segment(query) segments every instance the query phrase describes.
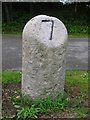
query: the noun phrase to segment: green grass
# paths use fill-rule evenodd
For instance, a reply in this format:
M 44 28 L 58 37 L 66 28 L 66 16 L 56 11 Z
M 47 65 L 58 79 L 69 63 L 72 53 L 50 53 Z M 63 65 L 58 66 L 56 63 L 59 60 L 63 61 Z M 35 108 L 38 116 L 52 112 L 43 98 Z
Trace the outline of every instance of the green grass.
M 78 70 L 67 70 L 65 76 L 65 81 L 68 82 L 69 82 L 69 84 L 73 85 L 78 84 L 82 86 L 83 88 L 82 84 L 85 84 L 83 85 L 87 84 L 88 80 L 88 71 Z M 5 84 L 7 84 L 11 82 L 17 82 L 21 81 L 21 71 L 3 71 L 2 74 L 2 82 Z
M 61 112 L 59 113 L 65 112 L 65 110 L 72 108 L 73 110 L 72 112 L 76 113 L 76 116 L 75 117 L 79 118 L 86 115 L 88 112 L 88 108 L 86 107 L 82 107 L 80 104 L 82 100 L 82 97 L 79 98 L 77 97 L 74 98 L 73 103 L 72 101 L 67 94 L 64 94 L 64 97 L 59 96 L 55 99 L 53 101 L 53 99 L 49 97 L 42 99 L 37 99 L 33 101 L 26 99 L 25 97 L 23 100 L 21 96 L 17 101 L 14 95 L 13 100 L 11 96 L 11 98 L 14 103 L 14 106 L 17 110 L 17 116 L 18 120 L 20 119 L 20 120 L 22 119 L 23 120 L 27 119 L 28 120 L 32 117 L 33 118 L 38 118 L 38 115 L 44 113 L 44 114 L 48 114 L 49 112 L 53 112 L 52 113 L 56 111 Z
M 19 83 L 21 80 L 21 72 L 19 71 L 3 71 L 2 74 L 2 83 L 4 84 L 15 83 Z
M 77 118 L 79 118 L 83 116 L 81 115 L 85 116 L 88 112 L 88 109 L 84 107 L 77 107 L 79 108 L 75 108 L 75 112 L 77 113 Z
M 88 38 L 89 37 L 88 34 L 85 34 L 81 33 L 83 34 L 75 33 L 71 33 L 73 34 L 69 34 L 68 37 L 73 38 Z
M 88 108 L 83 106 L 81 106 L 81 101 L 88 99 L 87 93 L 88 91 L 88 71 L 78 70 L 67 70 L 65 76 L 65 82 L 68 86 L 69 87 L 67 91 L 65 92 L 63 97 L 59 95 L 58 97 L 53 100 L 53 99 L 49 97 L 42 99 L 37 99 L 33 101 L 28 99 L 27 97 L 22 98 L 21 94 L 20 96 L 20 93 L 18 97 L 14 95 L 14 96 L 9 97 L 9 98 L 13 104 L 17 111 L 17 116 L 18 120 L 20 119 L 24 120 L 26 119 L 30 119 L 31 117 L 36 118 L 37 118 L 39 114 L 43 113 L 46 114 L 50 112 L 50 111 L 54 112 L 55 111 L 60 111 L 60 113 L 61 113 L 68 109 L 72 108 L 74 113 L 76 113 L 76 117 L 79 118 L 86 115 L 88 112 Z M 18 83 L 21 81 L 21 72 L 19 71 L 3 71 L 2 74 L 2 82 L 3 84 Z M 74 91 L 73 90 L 70 94 L 70 90 L 75 87 L 76 85 L 76 90 L 79 90 L 78 89 L 78 85 L 80 89 L 81 90 L 79 95 L 74 96 L 73 100 L 72 98 L 72 94 L 76 92 Z M 76 91 L 77 94 L 78 91 Z
M 88 71 L 75 70 L 73 71 L 66 71 L 66 77 L 65 75 L 66 82 L 70 83 L 68 84 L 74 86 L 75 85 L 79 85 L 83 91 L 87 91 L 88 89 L 88 78 L 89 80 L 88 75 Z
M 7 23 L 3 23 L 2 26 L 2 34 L 13 34 L 20 35 L 22 33 L 23 27 L 22 23 L 19 24 L 18 22 L 9 22 L 11 23 L 5 22 Z
M 45 113 L 46 114 L 52 110 L 53 111 L 58 109 L 60 111 L 64 111 L 67 106 L 69 106 L 70 103 L 68 102 L 70 102 L 65 95 L 63 99 L 61 96 L 59 96 L 55 99 L 54 100 L 49 97 L 42 99 L 37 99 L 33 101 L 27 100 L 29 99 L 24 99 L 23 103 L 21 105 L 17 105 L 16 108 L 19 108 L 17 115 L 19 119 L 20 118 L 24 119 L 32 117 L 37 118 L 38 114 L 41 113 Z

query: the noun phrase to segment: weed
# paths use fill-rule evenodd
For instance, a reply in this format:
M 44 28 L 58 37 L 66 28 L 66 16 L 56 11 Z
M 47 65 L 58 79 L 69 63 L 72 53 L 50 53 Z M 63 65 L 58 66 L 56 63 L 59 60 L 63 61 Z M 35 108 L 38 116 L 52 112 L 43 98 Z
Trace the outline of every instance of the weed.
M 61 95 L 57 96 L 57 98 L 53 99 L 50 97 L 45 98 L 41 99 L 37 99 L 32 101 L 33 100 L 30 100 L 25 97 L 24 96 L 24 101 L 22 97 L 21 101 L 18 101 L 17 103 L 16 97 L 14 100 L 13 98 L 14 102 L 14 106 L 17 110 L 17 118 L 20 119 L 24 119 L 34 117 L 32 118 L 37 118 L 40 112 L 41 113 L 48 113 L 49 111 L 53 111 L 59 109 L 57 110 L 65 111 L 66 107 L 69 107 L 70 105 L 70 99 L 66 98 L 68 97 L 65 93 L 64 97 L 61 97 Z M 24 102 L 21 102 L 22 101 Z
M 18 114 L 17 112 L 17 119 L 21 119 L 24 120 L 31 117 L 36 118 L 37 118 L 37 115 L 39 111 L 39 109 L 34 107 L 34 105 L 30 106 L 32 107 L 26 106 L 21 109 L 22 110 L 17 110 Z
M 78 119 L 79 118 L 83 116 L 83 117 L 87 116 L 85 115 L 88 114 L 88 108 L 82 107 L 77 107 L 76 106 L 75 111 L 77 114 Z
M 67 86 L 69 87 L 64 94 L 64 96 L 63 97 L 59 95 L 57 98 L 53 99 L 50 97 L 45 98 L 41 99 L 37 99 L 32 101 L 30 97 L 29 98 L 29 99 L 25 97 L 22 98 L 21 93 L 18 93 L 18 91 L 15 91 L 16 94 L 14 96 L 10 96 L 8 97 L 13 104 L 14 107 L 17 111 L 17 119 L 21 119 L 23 120 L 31 118 L 37 118 L 39 114 L 44 113 L 46 114 L 47 113 L 51 111 L 55 111 L 56 110 L 64 112 L 67 108 L 71 108 L 72 107 L 79 117 L 83 116 L 83 115 L 87 114 L 88 109 L 83 106 L 81 106 L 81 102 L 87 100 L 88 98 L 86 93 L 88 92 L 88 71 L 81 71 L 76 70 L 72 71 L 66 71 L 65 80 Z M 15 83 L 19 83 L 21 80 L 21 72 L 19 71 L 3 71 L 2 75 L 3 79 L 3 84 Z M 78 91 L 77 84 L 79 88 L 79 90 Z M 75 86 L 75 90 L 74 88 Z M 78 93 L 80 94 L 77 94 Z M 77 95 L 74 95 L 75 94 Z

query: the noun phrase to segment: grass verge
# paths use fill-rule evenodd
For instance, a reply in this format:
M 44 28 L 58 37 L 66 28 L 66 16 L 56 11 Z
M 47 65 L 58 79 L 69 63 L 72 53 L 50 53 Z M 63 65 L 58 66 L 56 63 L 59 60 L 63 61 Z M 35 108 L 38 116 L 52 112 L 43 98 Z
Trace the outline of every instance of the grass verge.
M 50 117 L 50 118 L 54 117 L 67 118 L 83 118 L 87 117 L 88 111 L 88 71 L 75 70 L 73 71 L 66 71 L 65 80 L 65 92 L 63 97 L 61 96 L 57 96 L 57 98 L 53 100 L 52 98 L 48 97 L 44 99 L 38 99 L 34 101 L 30 100 L 29 100 L 25 97 L 26 98 L 22 98 L 20 90 L 22 88 L 17 89 L 16 84 L 20 84 L 21 78 L 21 72 L 19 71 L 3 71 L 2 76 L 2 77 L 3 86 L 5 86 L 3 89 L 3 94 L 5 94 L 6 95 L 7 92 L 7 97 L 5 96 L 4 95 L 3 99 L 6 98 L 13 107 L 12 106 L 12 111 L 14 108 L 14 112 L 12 114 L 7 111 L 8 109 L 10 112 L 10 108 L 6 109 L 7 105 L 3 103 L 3 119 L 6 119 L 6 116 L 11 119 L 12 115 L 13 117 L 13 118 L 25 120 L 25 119 L 30 120 L 28 119 L 33 119 L 37 118 L 38 119 L 43 117 L 44 118 Z M 15 86 L 11 87 L 13 83 L 13 85 Z M 16 86 L 16 90 L 15 88 Z M 8 107 L 10 107 L 9 105 Z
M 21 72 L 19 71 L 5 71 L 3 72 L 2 73 L 2 83 L 5 84 L 15 83 L 19 83 L 21 80 Z

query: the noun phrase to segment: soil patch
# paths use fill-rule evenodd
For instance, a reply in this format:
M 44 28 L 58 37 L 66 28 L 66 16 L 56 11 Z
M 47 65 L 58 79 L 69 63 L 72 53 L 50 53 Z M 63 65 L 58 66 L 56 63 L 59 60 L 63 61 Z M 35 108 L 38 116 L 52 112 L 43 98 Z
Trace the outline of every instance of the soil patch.
M 18 84 L 10 83 L 12 84 L 2 85 L 3 90 L 2 91 L 3 95 L 2 93 L 3 97 L 2 95 L 3 99 L 3 102 L 2 100 L 3 104 L 2 106 L 3 108 L 2 113 L 3 117 L 9 116 L 13 116 L 16 115 L 16 108 L 15 108 L 13 103 L 10 98 L 13 96 L 17 96 L 16 97 L 20 96 L 21 92 L 21 83 L 16 83 Z M 47 113 L 49 114 L 40 114 L 38 117 L 39 120 L 43 120 L 46 119 L 44 120 L 51 119 L 57 119 L 57 120 L 61 118 L 76 118 L 77 114 L 72 107 L 71 108 L 67 108 L 65 111 L 59 111 L 61 110 L 57 111 L 59 110 L 52 112 Z M 70 98 L 68 98 L 72 100 L 72 104 L 73 103 L 75 99 L 74 99 L 75 97 L 80 95 L 80 88 L 77 84 L 77 86 L 70 87 L 72 86 L 66 85 L 65 86 L 65 91 L 69 93 L 70 94 Z M 81 106 L 88 108 L 88 99 L 87 96 L 85 100 L 84 98 L 81 102 Z M 87 116 L 88 118 L 87 114 L 85 115 L 83 115 L 82 118 L 87 118 L 88 120 Z M 88 95 L 89 94 L 85 95 L 88 96 Z

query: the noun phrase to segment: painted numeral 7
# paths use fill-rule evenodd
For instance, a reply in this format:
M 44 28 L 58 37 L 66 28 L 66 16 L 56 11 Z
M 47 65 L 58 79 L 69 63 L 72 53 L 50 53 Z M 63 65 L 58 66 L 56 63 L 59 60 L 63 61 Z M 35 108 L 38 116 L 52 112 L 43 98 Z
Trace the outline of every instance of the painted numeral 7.
M 51 28 L 51 32 L 49 40 L 52 40 L 52 36 L 53 32 L 54 21 L 52 20 L 42 20 L 42 22 L 51 22 L 52 24 Z

